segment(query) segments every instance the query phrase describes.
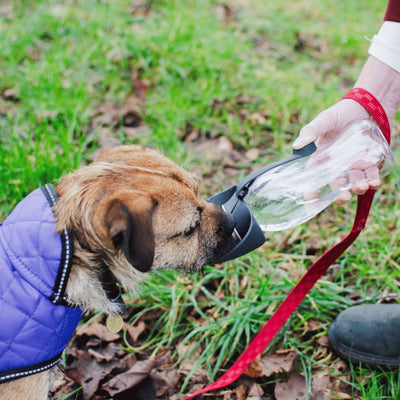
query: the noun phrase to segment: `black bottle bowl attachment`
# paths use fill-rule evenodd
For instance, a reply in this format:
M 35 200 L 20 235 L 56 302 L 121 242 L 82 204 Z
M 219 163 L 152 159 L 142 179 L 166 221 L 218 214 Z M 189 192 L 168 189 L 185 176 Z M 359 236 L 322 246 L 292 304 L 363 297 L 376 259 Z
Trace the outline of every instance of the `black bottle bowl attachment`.
M 316 149 L 316 144 L 313 142 L 298 150 L 293 150 L 291 155 L 284 159 L 265 166 L 255 171 L 244 178 L 240 183 L 229 188 L 209 198 L 208 201 L 219 205 L 228 213 L 232 214 L 236 221 L 235 231 L 234 234 L 237 242 L 235 246 L 225 254 L 218 259 L 216 263 L 220 263 L 234 259 L 246 254 L 259 247 L 266 242 L 264 234 L 251 211 L 244 199 L 248 193 L 249 189 L 256 179 L 263 174 L 277 167 L 300 158 L 306 157 L 312 154 Z

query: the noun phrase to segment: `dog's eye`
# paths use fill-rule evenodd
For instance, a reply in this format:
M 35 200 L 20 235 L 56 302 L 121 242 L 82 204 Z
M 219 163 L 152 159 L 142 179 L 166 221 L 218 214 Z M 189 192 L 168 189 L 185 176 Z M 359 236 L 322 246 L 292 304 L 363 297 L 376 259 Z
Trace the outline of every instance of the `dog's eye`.
M 197 227 L 197 223 L 195 226 L 188 228 L 190 229 L 184 232 L 184 236 L 188 236 L 192 235 L 195 231 Z
M 200 220 L 196 221 L 195 225 L 191 226 L 188 230 L 184 232 L 184 236 L 189 236 L 193 234 L 200 225 L 200 221 L 198 221 Z
M 200 221 L 196 221 L 195 225 L 192 226 L 187 230 L 183 232 L 183 235 L 187 237 L 193 235 L 198 227 L 199 227 L 200 223 Z
M 192 235 L 200 225 L 200 221 L 197 221 L 194 225 L 190 227 L 186 230 L 183 232 L 178 233 L 172 236 L 171 239 L 172 239 L 176 238 L 180 236 L 184 236 L 188 237 Z

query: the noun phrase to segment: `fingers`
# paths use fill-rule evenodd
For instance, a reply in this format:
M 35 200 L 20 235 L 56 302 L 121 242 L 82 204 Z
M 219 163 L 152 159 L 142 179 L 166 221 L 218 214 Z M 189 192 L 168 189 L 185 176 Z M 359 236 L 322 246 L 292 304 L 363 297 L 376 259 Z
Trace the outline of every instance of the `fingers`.
M 352 190 L 355 194 L 360 195 L 364 194 L 368 189 L 369 187 L 368 183 L 367 183 L 364 171 L 354 169 L 356 170 L 350 170 L 348 173 L 348 177 L 350 182 L 352 186 Z
M 293 143 L 292 147 L 296 150 L 300 149 L 304 147 L 308 144 L 312 142 L 318 137 L 317 131 L 315 128 L 315 120 L 310 123 L 304 126 L 301 130 L 298 137 L 296 139 Z
M 314 156 L 310 158 L 307 168 L 315 168 L 329 160 L 333 161 L 333 156 L 338 164 L 336 172 L 333 172 L 332 180 L 330 183 L 331 189 L 336 193 L 341 192 L 336 201 L 339 204 L 343 204 L 349 201 L 352 196 L 351 192 L 357 195 L 361 195 L 365 193 L 370 189 L 377 189 L 380 184 L 379 176 L 380 172 L 378 166 L 374 164 L 377 160 L 367 160 L 366 157 L 358 157 L 348 158 L 346 151 L 342 154 L 334 154 L 328 151 L 323 153 L 324 149 L 328 149 L 340 139 L 339 135 L 343 132 L 353 123 L 368 117 L 367 111 L 359 104 L 355 101 L 350 99 L 346 99 L 340 101 L 333 106 L 327 109 L 322 112 L 308 124 L 302 128 L 297 138 L 292 145 L 295 150 L 300 149 L 311 142 L 315 141 L 318 149 Z M 318 158 L 318 150 L 320 149 L 325 158 Z M 336 176 L 341 167 L 343 171 L 343 176 Z
M 342 192 L 335 201 L 337 205 L 343 205 L 349 201 L 351 200 L 352 196 L 350 192 L 346 191 L 347 192 Z
M 373 189 L 377 189 L 380 185 L 381 184 L 380 177 L 380 171 L 377 165 L 373 165 L 368 168 L 365 171 L 366 176 L 368 180 L 369 186 L 369 188 Z
M 379 170 L 378 166 L 374 165 L 364 166 L 364 169 L 354 169 L 350 170 L 348 175 L 350 183 L 351 183 L 353 192 L 358 195 L 362 195 L 363 194 L 370 189 L 376 189 L 380 186 Z
M 352 192 L 357 195 L 363 195 L 370 189 L 376 190 L 380 186 L 379 169 L 376 165 L 372 165 L 363 169 L 353 169 L 348 172 L 348 180 L 352 188 Z M 345 191 L 339 195 L 335 202 L 340 205 L 344 204 L 351 200 L 352 196 L 350 191 Z M 336 188 L 339 188 L 343 182 L 335 182 Z

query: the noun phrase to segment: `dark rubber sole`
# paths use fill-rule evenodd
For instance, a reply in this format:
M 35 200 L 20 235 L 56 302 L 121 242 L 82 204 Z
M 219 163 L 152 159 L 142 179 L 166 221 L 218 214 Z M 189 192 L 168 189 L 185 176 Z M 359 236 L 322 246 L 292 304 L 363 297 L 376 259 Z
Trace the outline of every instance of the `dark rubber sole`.
M 355 364 L 361 363 L 372 367 L 388 369 L 395 369 L 399 368 L 400 364 L 400 357 L 394 357 L 378 355 L 363 352 L 347 346 L 344 344 L 337 341 L 333 334 L 329 330 L 329 336 L 330 344 L 334 351 L 343 359 Z

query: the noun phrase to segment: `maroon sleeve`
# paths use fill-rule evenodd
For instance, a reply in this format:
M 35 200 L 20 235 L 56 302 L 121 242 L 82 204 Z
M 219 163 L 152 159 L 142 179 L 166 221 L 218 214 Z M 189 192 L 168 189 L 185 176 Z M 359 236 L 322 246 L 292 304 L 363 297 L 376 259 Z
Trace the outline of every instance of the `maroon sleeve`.
M 389 0 L 386 12 L 384 19 L 385 21 L 389 21 L 400 22 L 400 0 Z

